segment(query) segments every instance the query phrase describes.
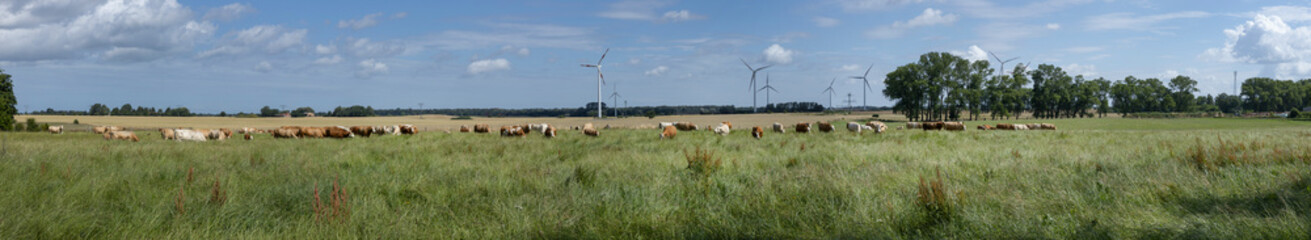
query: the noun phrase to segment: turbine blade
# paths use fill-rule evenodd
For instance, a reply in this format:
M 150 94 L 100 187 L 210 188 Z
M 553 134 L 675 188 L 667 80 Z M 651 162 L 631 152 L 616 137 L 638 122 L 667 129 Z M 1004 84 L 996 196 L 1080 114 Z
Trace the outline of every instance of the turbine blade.
M 834 78 L 831 82 L 829 86 L 831 89 L 833 85 L 836 81 L 836 78 Z
M 751 71 L 755 72 L 755 69 L 753 68 L 744 60 L 740 58 L 738 59 Z
M 596 67 L 596 65 L 588 64 L 579 64 L 583 67 Z
M 864 77 L 858 76 L 852 76 L 849 78 L 854 79 L 865 79 Z
M 602 73 L 598 68 L 598 74 L 599 78 L 601 81 L 604 86 L 606 83 L 606 82 Z
M 1021 57 L 1015 57 L 1011 58 L 1007 60 L 1003 61 L 1006 62 L 1010 62 L 1018 59 Z
M 601 57 L 598 61 L 597 65 L 601 65 L 601 63 L 604 59 L 608 53 L 608 51 L 611 49 L 607 48 Z
M 869 80 L 865 80 L 864 84 L 865 88 L 869 90 L 871 92 L 875 92 L 870 85 L 868 81 Z
M 767 65 L 760 68 L 754 70 L 757 71 L 758 71 L 766 69 L 771 67 L 774 65 Z
M 992 52 L 989 51 L 988 54 L 990 55 L 999 62 L 1004 62 Z
M 869 73 L 872 69 L 873 65 L 872 63 L 868 69 L 867 67 L 867 70 L 862 77 L 862 79 L 863 79 L 868 76 Z

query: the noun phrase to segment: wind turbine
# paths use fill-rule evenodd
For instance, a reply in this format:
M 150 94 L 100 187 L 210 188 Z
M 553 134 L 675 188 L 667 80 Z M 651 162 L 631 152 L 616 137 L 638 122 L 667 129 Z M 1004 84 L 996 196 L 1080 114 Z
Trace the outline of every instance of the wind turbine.
M 601 68 L 602 68 L 601 62 L 602 62 L 608 53 L 609 49 L 608 47 L 595 65 L 591 64 L 579 64 L 583 67 L 592 68 L 596 68 L 597 72 L 598 79 L 597 86 L 597 118 L 603 118 L 602 99 L 602 89 L 601 87 L 604 83 L 604 79 Z
M 617 91 L 617 85 L 614 85 L 614 87 L 612 91 L 612 94 L 608 97 L 612 98 L 612 105 L 618 106 L 617 103 L 617 98 L 622 97 Z M 614 116 L 617 117 L 618 115 L 617 107 L 612 107 L 612 108 L 614 112 Z
M 869 83 L 867 78 L 869 73 L 873 66 L 872 64 L 862 76 L 852 76 L 851 79 L 858 79 L 863 81 L 864 90 L 862 88 L 862 110 L 866 110 L 867 106 L 867 99 L 866 101 L 867 91 L 873 91 Z
M 1009 62 L 1019 59 L 1019 57 L 1014 57 L 1003 61 L 996 55 L 992 52 L 988 52 L 996 61 L 1000 63 L 999 68 L 1000 70 L 998 74 L 1001 75 L 1006 75 L 1005 72 L 1006 71 L 1004 65 Z
M 770 91 L 777 92 L 778 92 L 775 88 L 770 85 L 770 76 L 767 74 L 766 84 L 762 87 L 760 89 L 756 90 L 757 92 L 761 91 L 765 91 L 767 95 L 766 105 L 770 104 Z
M 832 107 L 832 98 L 835 93 L 833 86 L 833 85 L 836 81 L 835 77 L 831 82 L 828 88 L 827 88 L 823 91 L 820 93 L 828 93 L 829 95 L 829 107 Z
M 756 76 L 759 71 L 763 70 L 772 66 L 773 65 L 768 65 L 758 68 L 753 68 L 746 62 L 740 58 L 740 60 L 752 73 L 750 82 L 749 91 L 753 93 L 753 113 L 757 112 L 756 105 L 756 91 L 757 93 L 756 86 Z

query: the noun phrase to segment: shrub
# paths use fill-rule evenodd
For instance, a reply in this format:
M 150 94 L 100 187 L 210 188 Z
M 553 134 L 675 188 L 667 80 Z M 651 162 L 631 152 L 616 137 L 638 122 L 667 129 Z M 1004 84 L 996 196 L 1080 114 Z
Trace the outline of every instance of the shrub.
M 76 125 L 80 125 L 80 123 L 78 119 L 74 119 L 73 124 Z
M 698 146 L 694 152 L 683 151 L 688 164 L 688 169 L 692 170 L 693 173 L 704 178 L 708 178 L 712 174 L 721 168 L 722 164 L 721 160 L 715 157 L 713 151 L 705 150 Z
M 652 119 L 657 115 L 655 111 L 649 110 L 644 113 L 644 115 L 649 118 L 647 119 Z
M 1300 114 L 1299 110 L 1293 109 L 1295 110 L 1290 111 L 1288 115 L 1288 118 L 1293 119 L 1297 118 L 1301 115 Z
M 873 119 L 874 118 L 878 118 L 880 117 L 879 114 L 872 114 Z
M 11 130 L 16 132 L 23 131 L 27 128 L 26 127 L 23 123 L 16 123 Z
M 453 120 L 470 120 L 473 118 L 469 116 L 459 116 L 451 118 Z
M 41 126 L 39 126 L 34 118 L 27 118 L 26 121 L 26 130 L 32 132 L 40 131 L 42 129 L 38 128 Z

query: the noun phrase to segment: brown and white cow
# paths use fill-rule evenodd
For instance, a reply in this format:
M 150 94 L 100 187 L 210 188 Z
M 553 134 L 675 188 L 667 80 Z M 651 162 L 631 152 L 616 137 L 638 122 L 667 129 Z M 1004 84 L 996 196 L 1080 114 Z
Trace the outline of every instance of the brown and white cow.
M 725 125 L 730 129 L 732 129 L 733 128 L 731 122 L 727 121 L 723 121 L 725 122 L 721 122 L 721 124 Z
M 795 132 L 800 133 L 807 133 L 809 132 L 811 127 L 810 123 L 804 122 L 799 123 L 795 124 Z
M 369 137 L 371 136 L 373 131 L 373 127 L 369 126 L 353 126 L 349 128 L 351 133 L 352 133 L 357 136 Z
M 876 133 L 882 133 L 886 131 L 887 129 L 887 125 L 881 122 L 877 121 L 870 121 L 865 124 L 866 127 L 868 127 Z
M 784 126 L 780 123 L 777 122 L 773 123 L 773 131 L 777 133 L 785 133 L 785 131 Z
M 476 133 L 488 133 L 490 132 L 490 128 L 488 124 L 475 124 L 473 128 L 473 131 Z
M 1040 130 L 1041 128 L 1041 124 L 1039 123 L 1028 123 L 1030 124 L 1025 124 L 1028 129 L 1031 130 Z
M 583 133 L 588 136 L 599 137 L 599 131 L 594 127 L 592 123 L 586 123 L 582 128 Z
M 352 132 L 348 128 L 341 126 L 329 126 L 327 127 L 323 127 L 325 136 L 333 138 L 348 138 L 353 137 Z
M 965 131 L 966 127 L 964 123 L 960 122 L 944 122 L 942 126 L 944 130 L 951 131 Z
M 253 136 L 249 133 L 245 133 L 244 136 L 244 140 L 252 140 L 253 138 Z
M 1039 129 L 1044 130 L 1057 130 L 1056 126 L 1054 124 L 1046 123 L 1042 123 L 1039 125 Z
M 721 124 L 713 128 L 712 127 L 713 132 L 722 136 L 726 136 L 730 134 L 731 132 L 731 128 L 729 125 L 721 123 Z
M 140 141 L 134 132 L 128 131 L 108 131 L 103 134 L 104 139 L 109 140 L 126 140 L 136 142 Z
M 677 127 L 676 127 L 671 124 L 664 127 L 662 131 L 659 135 L 660 139 L 672 139 L 676 136 L 678 132 Z
M 817 122 L 818 128 L 821 132 L 831 132 L 835 129 L 831 123 L 825 122 Z
M 907 128 L 905 129 L 918 129 L 922 128 L 922 123 L 920 122 L 907 122 L 905 127 Z
M 231 138 L 233 135 L 233 131 L 229 130 L 231 129 L 224 128 L 220 128 L 219 131 L 223 133 L 225 136 L 225 138 Z
M 557 136 L 557 130 L 555 127 L 551 126 L 547 126 L 545 130 L 543 130 L 544 136 L 548 138 L 553 138 Z
M 417 129 L 414 125 L 408 124 L 404 124 L 399 126 L 399 130 L 401 134 L 411 135 L 416 134 L 417 134 L 418 130 Z
M 752 131 L 751 133 L 753 137 L 759 140 L 760 139 L 763 137 L 763 128 L 758 126 L 753 126 Z
M 461 125 L 460 128 L 459 132 L 464 133 L 470 132 L 473 130 L 466 125 Z

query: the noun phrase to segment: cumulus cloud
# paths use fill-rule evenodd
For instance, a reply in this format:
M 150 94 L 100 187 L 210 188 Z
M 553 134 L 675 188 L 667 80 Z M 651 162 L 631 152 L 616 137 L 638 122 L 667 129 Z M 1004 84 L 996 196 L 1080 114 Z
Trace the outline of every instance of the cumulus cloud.
M 375 26 L 380 22 L 376 19 L 384 14 L 382 13 L 375 13 L 373 14 L 369 14 L 360 19 L 355 19 L 341 20 L 338 24 L 338 28 L 348 28 L 357 30 L 361 29 Z
M 786 64 L 791 62 L 793 57 L 795 53 L 793 50 L 786 49 L 778 44 L 774 44 L 764 50 L 763 53 L 766 61 L 769 62 L 779 64 Z
M 1311 21 L 1311 7 L 1297 6 L 1272 6 L 1268 7 L 1264 7 L 1256 14 L 1261 14 L 1267 16 L 1277 16 L 1281 19 L 1287 22 L 1296 22 Z
M 906 30 L 922 27 L 951 24 L 958 20 L 958 16 L 954 14 L 944 14 L 941 10 L 937 10 L 932 8 L 926 8 L 921 14 L 907 21 L 897 21 L 890 25 L 881 26 L 868 32 L 867 35 L 874 38 L 893 38 L 900 37 Z
M 840 70 L 843 71 L 853 71 L 860 70 L 861 66 L 856 64 L 847 64 L 849 65 L 844 65 L 840 67 Z
M 837 19 L 825 17 L 814 17 L 813 19 L 812 17 L 812 22 L 818 27 L 833 27 L 838 25 L 842 22 L 841 21 Z
M 192 11 L 173 0 L 136 0 L 132 1 L 112 1 L 100 3 L 76 1 L 56 1 L 0 3 L 0 37 L 5 43 L 0 45 L 0 61 L 31 61 L 98 57 L 105 60 L 124 61 L 146 61 L 173 54 L 183 53 L 192 49 L 197 43 L 213 36 L 215 26 L 211 23 L 194 21 Z
M 645 76 L 661 76 L 669 70 L 670 69 L 666 66 L 662 65 L 649 70 L 644 73 Z
M 1311 72 L 1311 28 L 1304 26 L 1294 28 L 1277 16 L 1268 16 L 1259 13 L 1254 19 L 1232 29 L 1224 30 L 1227 39 L 1224 46 L 1220 48 L 1212 48 L 1205 51 L 1202 57 L 1223 62 L 1239 62 L 1266 65 L 1261 74 L 1268 77 L 1286 77 L 1294 75 L 1304 76 Z
M 1178 19 L 1199 18 L 1211 16 L 1210 13 L 1198 11 L 1187 11 L 1181 12 L 1142 16 L 1136 16 L 1132 13 L 1114 13 L 1090 17 L 1085 23 L 1089 30 L 1126 30 L 1149 31 L 1159 31 L 1164 28 L 1158 26 L 1161 22 Z
M 924 1 L 922 0 L 839 0 L 837 3 L 843 10 L 848 11 L 880 10 L 911 3 L 919 3 Z
M 469 64 L 467 68 L 468 73 L 473 74 L 478 74 L 495 71 L 508 70 L 511 68 L 511 63 L 507 60 L 503 58 L 496 59 L 490 59 L 474 61 Z
M 980 61 L 978 60 L 989 61 L 989 56 L 987 52 L 976 45 L 972 45 L 965 51 L 950 51 L 951 54 L 959 56 L 959 57 L 973 61 Z
M 210 10 L 204 15 L 204 19 L 209 20 L 229 21 L 237 19 L 247 14 L 255 12 L 255 9 L 249 5 L 238 3 L 234 3 Z
M 302 46 L 308 31 L 305 29 L 289 29 L 281 26 L 271 25 L 260 25 L 246 29 L 226 34 L 222 43 L 213 49 L 201 52 L 198 56 L 204 58 L 226 55 L 240 55 L 250 53 L 255 53 L 276 54 L 294 48 Z
M 683 21 L 696 20 L 705 18 L 704 16 L 691 13 L 690 11 L 683 9 L 685 10 L 670 11 L 666 12 L 661 19 L 663 20 L 676 22 Z
M 359 67 L 355 74 L 356 77 L 361 78 L 369 78 L 377 75 L 389 73 L 389 69 L 387 65 L 381 62 L 374 59 L 367 59 L 359 62 L 358 67 Z

